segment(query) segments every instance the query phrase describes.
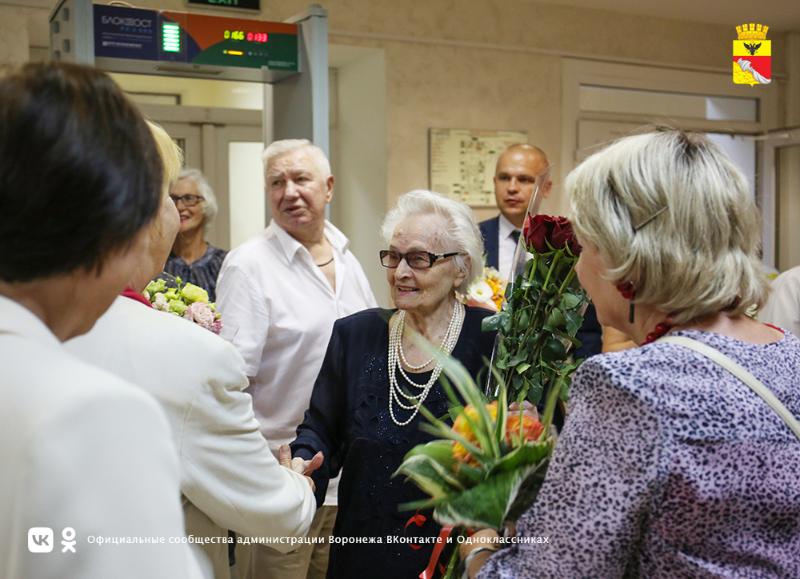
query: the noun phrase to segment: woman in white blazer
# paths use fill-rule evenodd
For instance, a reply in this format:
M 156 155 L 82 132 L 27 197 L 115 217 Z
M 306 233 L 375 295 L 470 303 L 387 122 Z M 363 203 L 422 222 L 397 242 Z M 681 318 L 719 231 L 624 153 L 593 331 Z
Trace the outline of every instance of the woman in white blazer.
M 172 429 L 172 439 L 178 449 L 187 534 L 202 539 L 203 549 L 212 562 L 216 579 L 229 579 L 227 530 L 231 529 L 240 535 L 265 539 L 268 545 L 282 552 L 293 550 L 307 533 L 316 509 L 310 480 L 277 463 L 259 429 L 250 395 L 244 391 L 248 384 L 243 358 L 231 344 L 190 321 L 153 309 L 127 295 L 118 297 L 89 333 L 69 342 L 66 348 L 79 357 L 138 385 L 157 399 L 165 411 Z M 149 251 L 138 263 L 129 284 L 134 291 L 141 292 L 149 281 L 163 269 L 179 227 L 178 211 L 168 195 L 170 182 L 176 179 L 181 167 L 180 152 L 162 127 L 149 123 L 164 160 L 165 185 L 158 217 L 149 228 Z
M 146 248 L 145 228 L 159 207 L 162 170 L 156 148 L 145 121 L 108 76 L 90 68 L 64 64 L 30 64 L 0 79 L 0 368 L 0 576 L 6 579 L 100 579 L 181 578 L 198 576 L 199 570 L 186 545 L 169 539 L 183 537 L 177 458 L 169 440 L 168 424 L 158 404 L 142 390 L 65 352 L 61 342 L 89 330 L 118 294 Z

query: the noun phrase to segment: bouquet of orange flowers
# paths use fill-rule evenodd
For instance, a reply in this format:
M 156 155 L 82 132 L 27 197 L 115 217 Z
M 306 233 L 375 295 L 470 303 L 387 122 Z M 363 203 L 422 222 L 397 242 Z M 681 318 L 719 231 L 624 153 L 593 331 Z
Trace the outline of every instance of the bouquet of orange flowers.
M 513 522 L 531 505 L 539 489 L 555 442 L 550 427 L 559 392 L 555 389 L 548 399 L 542 421 L 523 409 L 509 410 L 506 386 L 500 381 L 497 400 L 489 401 L 461 363 L 438 352 L 434 354 L 443 362 L 443 370 L 450 381 L 441 381 L 451 403 L 452 427 L 420 405 L 420 412 L 428 421 L 420 427 L 438 438 L 409 451 L 394 476 L 405 475 L 427 494 L 430 498 L 400 506 L 407 510 L 433 508 L 433 517 L 442 525 L 463 528 L 493 528 L 501 531 L 507 522 Z M 452 577 L 457 565 L 457 556 L 454 552 L 445 572 L 445 577 Z

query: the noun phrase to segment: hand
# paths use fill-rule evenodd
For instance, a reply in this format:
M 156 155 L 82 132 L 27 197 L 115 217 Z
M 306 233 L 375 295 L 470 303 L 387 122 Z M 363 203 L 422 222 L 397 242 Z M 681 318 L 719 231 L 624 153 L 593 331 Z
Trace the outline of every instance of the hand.
M 531 417 L 539 421 L 538 409 L 530 402 L 526 400 L 522 402 L 522 407 L 523 415 Z M 519 412 L 520 408 L 520 404 L 518 402 L 514 402 L 509 405 L 509 412 Z
M 291 448 L 287 445 L 281 445 L 279 449 L 279 464 L 284 467 L 305 476 L 312 489 L 315 490 L 315 485 L 310 475 L 318 469 L 324 462 L 324 456 L 321 451 L 309 460 L 305 460 L 300 457 L 296 457 L 292 458 L 291 453 Z
M 499 549 L 500 545 L 500 537 L 497 532 L 491 529 L 485 529 L 476 532 L 463 543 L 459 546 L 459 556 L 464 561 L 472 551 L 481 548 L 489 548 L 495 550 Z M 487 552 L 481 552 L 471 561 L 467 570 L 468 576 L 471 578 L 475 577 L 491 553 Z

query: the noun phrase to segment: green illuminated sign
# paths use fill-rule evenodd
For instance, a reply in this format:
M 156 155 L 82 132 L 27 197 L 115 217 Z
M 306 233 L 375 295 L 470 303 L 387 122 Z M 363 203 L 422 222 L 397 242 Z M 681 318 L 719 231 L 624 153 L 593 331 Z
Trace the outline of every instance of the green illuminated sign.
M 181 51 L 181 30 L 179 25 L 175 23 L 163 22 L 162 25 L 162 50 L 165 52 L 174 52 L 176 53 Z

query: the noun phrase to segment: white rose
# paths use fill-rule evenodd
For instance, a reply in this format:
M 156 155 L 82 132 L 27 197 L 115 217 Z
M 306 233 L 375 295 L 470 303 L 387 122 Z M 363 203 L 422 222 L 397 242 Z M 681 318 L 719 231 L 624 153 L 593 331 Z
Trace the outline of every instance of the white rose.
M 493 294 L 492 287 L 486 282 L 481 280 L 472 284 L 469 289 L 467 295 L 469 299 L 479 302 L 488 302 L 492 300 Z

